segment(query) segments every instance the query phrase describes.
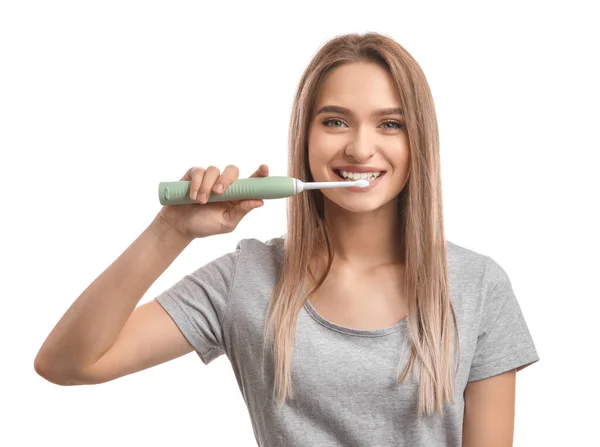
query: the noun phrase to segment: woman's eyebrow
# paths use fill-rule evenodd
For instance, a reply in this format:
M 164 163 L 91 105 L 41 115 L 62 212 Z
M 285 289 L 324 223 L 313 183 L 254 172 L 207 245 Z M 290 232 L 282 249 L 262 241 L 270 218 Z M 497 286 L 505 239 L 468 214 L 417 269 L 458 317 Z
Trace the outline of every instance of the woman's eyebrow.
M 330 105 L 326 105 L 318 110 L 315 116 L 320 114 L 329 112 L 342 114 L 344 115 L 353 116 L 353 112 L 348 109 L 340 106 Z M 374 116 L 393 115 L 403 115 L 402 109 L 398 107 L 393 107 L 391 108 L 385 108 L 376 110 L 372 115 Z

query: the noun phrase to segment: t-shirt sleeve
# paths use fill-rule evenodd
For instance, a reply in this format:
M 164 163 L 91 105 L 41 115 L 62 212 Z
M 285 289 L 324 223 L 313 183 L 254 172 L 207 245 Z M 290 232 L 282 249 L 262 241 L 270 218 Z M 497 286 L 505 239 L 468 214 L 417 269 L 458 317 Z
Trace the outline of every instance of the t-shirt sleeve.
M 241 246 L 241 241 L 237 246 L 236 250 L 223 255 L 213 260 L 185 276 L 172 286 L 159 295 L 155 299 L 167 312 L 204 363 L 208 364 L 225 352 L 223 329 L 223 322 L 226 314 L 238 259 Z
M 497 262 L 488 256 L 488 262 L 483 305 L 476 347 L 470 370 L 469 381 L 481 380 L 514 369 L 518 371 L 539 360 L 537 352 L 532 338 L 506 272 Z

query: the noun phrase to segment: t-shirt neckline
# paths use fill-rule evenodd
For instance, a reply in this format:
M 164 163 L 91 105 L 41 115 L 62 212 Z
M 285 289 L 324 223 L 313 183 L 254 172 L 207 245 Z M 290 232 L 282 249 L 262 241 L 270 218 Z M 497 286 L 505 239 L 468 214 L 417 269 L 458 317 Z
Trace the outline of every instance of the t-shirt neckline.
M 353 328 L 340 325 L 330 321 L 322 316 L 312 305 L 309 299 L 306 299 L 303 307 L 312 318 L 320 324 L 332 330 L 350 335 L 368 337 L 376 337 L 388 335 L 396 332 L 404 328 L 408 322 L 408 316 L 393 325 L 388 327 L 370 330 Z

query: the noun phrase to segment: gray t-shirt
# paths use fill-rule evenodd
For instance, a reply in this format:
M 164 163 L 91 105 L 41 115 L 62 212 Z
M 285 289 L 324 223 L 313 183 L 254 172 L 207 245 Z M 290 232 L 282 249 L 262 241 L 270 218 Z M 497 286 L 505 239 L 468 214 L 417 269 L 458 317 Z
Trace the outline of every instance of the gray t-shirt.
M 417 417 L 418 381 L 412 373 L 403 384 L 395 385 L 398 374 L 407 359 L 407 318 L 390 327 L 374 330 L 360 330 L 341 326 L 322 318 L 307 300 L 298 318 L 295 344 L 292 355 L 292 381 L 295 397 L 279 408 L 273 398 L 272 358 L 269 349 L 265 349 L 265 365 L 263 369 L 263 336 L 267 306 L 277 278 L 277 271 L 282 259 L 284 239 L 280 237 L 264 242 L 254 239 L 242 239 L 234 251 L 223 255 L 187 275 L 156 298 L 169 314 L 206 365 L 222 354 L 227 355 L 248 408 L 257 443 L 261 446 L 461 446 L 464 399 L 466 382 L 487 378 L 512 369 L 521 369 L 539 359 L 537 352 L 506 273 L 493 259 L 447 241 L 450 293 L 459 326 L 460 344 L 460 362 L 455 387 L 455 404 L 446 405 L 442 416 Z

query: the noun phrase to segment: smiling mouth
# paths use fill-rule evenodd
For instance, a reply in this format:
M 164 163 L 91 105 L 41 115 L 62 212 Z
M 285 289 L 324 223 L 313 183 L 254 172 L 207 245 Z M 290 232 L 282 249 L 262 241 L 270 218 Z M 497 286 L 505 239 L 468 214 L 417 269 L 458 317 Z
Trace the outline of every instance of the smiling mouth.
M 337 176 L 343 179 L 349 181 L 354 181 L 362 179 L 365 179 L 371 182 L 385 175 L 386 171 L 380 171 L 360 173 L 347 171 L 342 171 L 337 169 L 333 169 Z

